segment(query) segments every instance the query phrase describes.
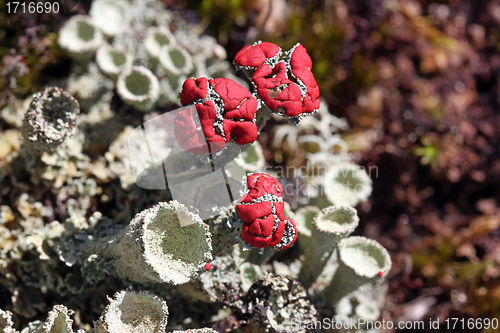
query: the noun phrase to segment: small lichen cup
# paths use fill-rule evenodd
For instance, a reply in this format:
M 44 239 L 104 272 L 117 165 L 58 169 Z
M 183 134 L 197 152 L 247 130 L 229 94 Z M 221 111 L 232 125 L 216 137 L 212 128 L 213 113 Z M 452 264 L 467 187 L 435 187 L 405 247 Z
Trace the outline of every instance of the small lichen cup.
M 101 71 L 114 81 L 116 81 L 120 73 L 127 70 L 131 68 L 133 64 L 133 57 L 129 53 L 125 52 L 107 44 L 103 44 L 97 51 L 96 57 L 96 61 Z
M 76 15 L 69 19 L 61 29 L 59 35 L 58 42 L 62 49 L 64 49 L 68 54 L 72 58 L 79 61 L 86 61 L 90 60 L 98 48 L 103 42 L 103 37 L 102 33 L 95 25 L 93 21 L 89 17 L 81 15 Z
M 237 164 L 249 172 L 257 172 L 261 170 L 265 165 L 265 160 L 262 148 L 258 141 L 243 146 L 241 155 L 237 156 L 239 157 L 235 159 L 236 164 Z
M 118 77 L 117 84 L 117 92 L 124 102 L 135 107 L 136 108 L 141 111 L 146 112 L 153 108 L 159 98 L 160 88 L 158 80 L 154 74 L 147 68 L 142 66 L 135 66 L 125 71 Z
M 154 60 L 157 63 L 162 47 L 166 45 L 168 46 L 172 46 L 176 45 L 176 40 L 175 38 L 168 28 L 162 27 L 149 27 L 146 32 L 146 36 L 144 40 L 144 46 L 150 58 Z
M 359 221 L 356 210 L 351 207 L 345 206 L 331 206 L 322 210 L 312 221 L 311 237 L 308 241 L 309 245 L 303 248 L 305 259 L 303 262 L 299 275 L 299 279 L 305 288 L 309 288 L 316 279 L 321 273 L 338 242 L 352 233 L 358 225 Z
M 124 290 L 115 294 L 113 299 L 108 298 L 110 302 L 106 307 L 100 318 L 94 324 L 94 333 L 164 333 L 168 318 L 168 310 L 167 303 L 161 298 L 153 294 L 144 291 L 138 292 L 128 290 Z
M 240 265 L 240 278 L 242 283 L 241 287 L 245 292 L 248 291 L 255 281 L 259 279 L 263 276 L 263 272 L 259 266 L 248 262 L 245 262 Z
M 334 205 L 344 205 L 354 207 L 359 203 L 367 200 L 372 191 L 372 182 L 365 169 L 357 165 L 349 163 L 341 163 L 332 166 L 326 171 L 324 182 L 324 192 L 327 199 Z
M 376 241 L 359 236 L 354 236 L 341 240 L 338 245 L 337 257 L 339 266 L 335 273 L 329 285 L 322 291 L 321 295 L 332 304 L 336 304 L 343 297 L 356 290 L 360 287 L 368 283 L 372 283 L 384 278 L 390 270 L 392 263 L 390 256 L 386 249 Z
M 48 87 L 42 92 L 35 94 L 33 99 L 25 115 L 22 131 L 25 144 L 32 150 L 40 152 L 43 151 L 54 151 L 61 145 L 66 138 L 70 136 L 76 124 L 80 111 L 79 103 L 68 93 L 57 87 Z
M 158 57 L 161 68 L 165 71 L 166 76 L 167 76 L 172 87 L 176 88 L 181 86 L 180 78 L 188 76 L 194 69 L 193 60 L 191 55 L 184 48 L 179 45 L 164 45 L 161 49 Z
M 129 5 L 127 1 L 113 0 L 97 0 L 92 2 L 92 5 L 89 14 L 95 23 L 95 25 L 101 29 L 107 37 L 111 37 L 124 31 L 129 27 Z

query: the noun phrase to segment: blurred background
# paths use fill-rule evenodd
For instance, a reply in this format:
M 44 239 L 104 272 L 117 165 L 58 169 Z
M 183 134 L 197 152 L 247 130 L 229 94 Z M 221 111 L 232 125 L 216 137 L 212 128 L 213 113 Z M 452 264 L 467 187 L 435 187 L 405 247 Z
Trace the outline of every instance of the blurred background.
M 440 1 L 366 0 L 287 1 L 283 0 L 222 0 L 182 1 L 164 0 L 167 7 L 215 38 L 225 47 L 230 60 L 245 45 L 261 40 L 276 43 L 286 50 L 299 43 L 305 46 L 313 61 L 313 70 L 323 98 L 333 115 L 346 118 L 352 128 L 341 136 L 348 144 L 355 162 L 364 167 L 376 166 L 378 172 L 372 175 L 373 192 L 368 201 L 357 207 L 361 223 L 356 233 L 377 240 L 391 252 L 393 267 L 388 279 L 390 286 L 383 315 L 386 320 L 410 320 L 458 318 L 500 318 L 500 53 L 500 0 L 444 0 Z M 23 98 L 39 90 L 52 78 L 67 75 L 71 63 L 56 44 L 57 32 L 64 17 L 20 33 L 9 29 L 3 8 L 0 17 L 0 109 L 14 99 Z M 279 120 L 272 119 L 259 139 L 268 163 L 277 166 L 300 166 L 304 161 L 300 152 L 286 144 L 270 144 L 273 134 L 271 129 Z M 92 1 L 81 1 L 73 11 L 85 14 Z M 29 16 L 19 18 L 20 22 L 29 25 Z M 9 126 L 0 122 L 0 132 Z

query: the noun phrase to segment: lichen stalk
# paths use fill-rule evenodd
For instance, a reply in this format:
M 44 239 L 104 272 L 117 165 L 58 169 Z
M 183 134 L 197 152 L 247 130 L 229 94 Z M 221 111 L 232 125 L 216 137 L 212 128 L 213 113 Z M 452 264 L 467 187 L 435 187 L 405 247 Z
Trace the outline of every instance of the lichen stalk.
M 212 254 L 211 235 L 207 226 L 198 215 L 189 212 L 185 206 L 176 201 L 161 202 L 151 208 L 138 213 L 126 228 L 116 236 L 112 236 L 87 244 L 84 250 L 87 254 L 94 253 L 100 256 L 114 261 L 114 268 L 118 276 L 139 282 L 168 283 L 176 285 L 186 283 L 196 278 L 202 273 L 206 271 L 205 265 L 212 260 Z
M 309 288 L 320 274 L 325 266 L 327 261 L 332 254 L 338 242 L 352 233 L 359 223 L 359 219 L 356 210 L 350 207 L 344 206 L 332 206 L 322 210 L 312 221 L 311 239 L 308 246 L 303 248 L 305 258 L 302 265 L 299 275 L 299 279 L 305 288 Z
M 241 236 L 241 232 L 244 222 L 239 217 L 234 207 L 225 209 L 216 217 L 207 221 L 213 238 L 212 242 L 214 255 L 221 255 L 229 253 L 233 247 L 233 246 L 242 242 Z
M 312 238 L 312 231 L 313 227 L 312 222 L 316 216 L 320 213 L 320 209 L 315 206 L 306 206 L 297 210 L 294 214 L 294 220 L 296 224 L 298 233 L 298 238 L 299 246 L 304 253 L 309 246 L 309 243 Z

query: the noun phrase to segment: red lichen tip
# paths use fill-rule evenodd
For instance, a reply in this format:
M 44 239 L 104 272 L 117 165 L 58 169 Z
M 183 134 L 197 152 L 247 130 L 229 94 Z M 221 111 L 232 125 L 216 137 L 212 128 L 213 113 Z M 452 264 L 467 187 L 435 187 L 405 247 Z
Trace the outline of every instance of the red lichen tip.
M 281 48 L 275 44 L 268 42 L 259 42 L 252 45 L 246 46 L 237 53 L 234 59 L 234 63 L 236 66 L 256 68 L 262 65 L 267 61 L 279 57 L 281 54 Z
M 180 101 L 182 105 L 187 105 L 192 103 L 196 100 L 203 99 L 207 96 L 208 88 L 208 79 L 203 77 L 195 80 L 194 78 L 187 79 L 183 84 L 182 89 L 180 95 Z
M 195 134 L 192 129 L 197 127 L 194 115 L 186 112 L 176 124 L 175 131 L 178 142 L 184 150 L 201 154 L 208 152 L 215 153 L 223 149 L 227 142 L 233 141 L 240 145 L 254 142 L 258 135 L 258 130 L 255 124 L 255 115 L 257 110 L 258 102 L 254 96 L 246 89 L 230 79 L 214 79 L 200 78 L 195 80 L 191 78 L 185 81 L 180 96 L 180 100 L 183 105 L 191 104 L 195 105 L 202 131 Z
M 208 271 L 211 269 L 211 264 L 207 262 L 205 265 L 205 270 Z
M 270 247 L 274 247 L 278 249 L 286 249 L 296 240 L 297 234 L 294 222 L 284 217 L 284 203 L 282 197 L 282 188 L 280 183 L 273 177 L 269 175 L 261 173 L 256 173 L 251 175 L 247 179 L 247 185 L 248 191 L 246 195 L 240 199 L 236 207 L 237 214 L 244 222 L 241 233 L 242 240 L 257 248 Z
M 383 274 L 383 271 L 379 271 L 377 275 L 380 277 L 383 276 L 384 272 Z
M 246 74 L 250 74 L 258 96 L 270 110 L 289 118 L 295 122 L 305 115 L 311 114 L 318 110 L 320 105 L 318 86 L 311 70 L 312 66 L 312 61 L 305 48 L 297 43 L 286 55 L 283 60 L 279 61 L 281 54 L 281 49 L 274 44 L 265 42 L 244 47 L 236 56 L 234 63 L 238 66 L 247 69 L 252 69 Z

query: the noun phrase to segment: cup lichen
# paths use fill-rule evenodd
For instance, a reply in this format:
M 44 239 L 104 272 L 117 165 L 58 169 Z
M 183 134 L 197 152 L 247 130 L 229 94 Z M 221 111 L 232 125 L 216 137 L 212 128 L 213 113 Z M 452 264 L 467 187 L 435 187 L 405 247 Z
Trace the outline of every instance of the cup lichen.
M 107 44 L 103 44 L 97 51 L 96 57 L 96 61 L 101 71 L 114 81 L 116 81 L 120 73 L 131 68 L 133 63 L 133 57 L 127 52 L 116 48 Z
M 145 112 L 150 110 L 156 103 L 159 97 L 160 88 L 158 80 L 154 74 L 147 68 L 142 66 L 135 66 L 121 73 L 117 81 L 117 91 L 124 102 L 133 106 L 139 110 Z
M 168 319 L 168 307 L 166 302 L 161 298 L 153 294 L 143 291 L 137 292 L 129 290 L 126 290 L 116 293 L 112 299 L 108 298 L 110 302 L 106 307 L 101 316 L 94 324 L 94 333 L 165 333 L 165 329 Z
M 324 191 L 328 200 L 335 205 L 345 205 L 354 207 L 359 203 L 367 200 L 372 191 L 372 182 L 365 169 L 350 163 L 340 163 L 331 166 L 326 172 L 324 180 Z
M 212 254 L 211 235 L 207 226 L 198 215 L 189 212 L 183 205 L 176 201 L 161 202 L 151 208 L 138 213 L 126 228 L 117 236 L 105 241 L 104 246 L 101 241 L 100 246 L 105 248 L 105 256 L 114 258 L 117 274 L 125 278 L 140 282 L 162 282 L 176 285 L 188 282 L 198 277 L 201 273 L 206 271 L 205 265 L 212 260 Z
M 169 79 L 170 83 L 172 87 L 177 88 L 180 86 L 179 77 L 188 77 L 190 73 L 194 70 L 193 60 L 191 55 L 182 46 L 178 45 L 173 45 L 167 44 L 162 47 L 158 55 L 159 62 L 166 75 Z
M 247 332 L 286 332 L 293 318 L 314 321 L 318 316 L 319 292 L 334 274 L 344 274 L 332 256 L 338 240 L 349 235 L 357 224 L 356 212 L 350 207 L 332 207 L 320 212 L 318 207 L 323 207 L 306 195 L 286 193 L 280 189 L 285 178 L 261 183 L 239 208 L 247 221 L 241 219 L 234 206 L 241 188 L 240 180 L 248 171 L 259 172 L 260 181 L 271 177 L 264 173 L 270 150 L 261 148 L 256 139 L 272 114 L 266 104 L 295 124 L 318 110 L 317 88 L 305 49 L 298 44 L 282 57 L 281 49 L 268 43 L 257 43 L 249 48 L 268 45 L 263 63 L 251 70 L 272 70 L 268 76 L 262 73 L 251 86 L 230 72 L 226 51 L 213 37 L 205 36 L 156 0 L 124 1 L 94 0 L 88 17 L 76 15 L 60 31 L 59 44 L 74 60 L 68 68 L 71 74 L 56 81 L 75 96 L 76 101 L 59 88 L 49 88 L 51 98 L 65 100 L 70 111 L 63 118 L 51 111 L 40 131 L 55 128 L 63 134 L 39 138 L 29 131 L 31 116 L 25 118 L 25 145 L 43 152 L 37 163 L 25 164 L 13 142 L 4 154 L 2 143 L 9 140 L 6 132 L 22 134 L 16 127 L 0 133 L 0 183 L 3 199 L 9 199 L 13 206 L 0 205 L 0 270 L 7 272 L 5 290 L 12 297 L 3 303 L 21 319 L 24 333 L 69 333 L 72 329 L 71 311 L 59 304 L 53 307 L 46 322 L 41 321 L 40 312 L 49 310 L 53 299 L 71 296 L 68 305 L 75 309 L 74 322 L 80 333 L 129 332 L 166 332 L 168 308 L 162 298 L 143 292 L 123 291 L 116 293 L 92 329 L 90 324 L 105 306 L 97 295 L 110 295 L 128 285 L 152 291 L 168 300 L 170 306 L 180 313 L 169 323 L 175 332 L 214 333 L 212 328 L 187 329 L 213 323 L 213 328 L 225 321 Z M 218 133 L 225 142 L 224 154 L 208 154 L 202 159 L 187 152 L 183 157 L 170 155 L 173 136 L 161 132 L 165 121 L 149 127 L 159 113 L 175 108 L 184 79 L 192 75 L 201 78 L 185 80 L 191 87 L 184 95 L 199 96 L 188 103 L 196 103 L 204 122 L 205 139 Z M 342 138 L 327 140 L 339 123 L 320 107 L 318 116 L 305 118 L 310 124 L 294 131 L 284 127 L 291 149 L 301 149 L 299 143 L 323 142 L 297 133 L 320 133 L 325 137 L 322 154 L 314 154 L 329 166 L 332 157 L 325 157 Z M 379 316 L 382 304 L 353 294 L 348 297 L 352 312 L 347 316 Z M 158 187 L 145 188 L 132 171 L 150 172 L 151 155 L 165 163 L 160 167 Z M 262 251 L 256 247 L 245 253 L 240 252 L 243 228 L 248 229 L 245 237 L 261 248 L 262 238 L 272 233 L 274 246 Z M 220 168 L 225 168 L 222 179 L 207 178 L 187 184 L 187 173 L 204 167 L 210 175 Z M 382 280 L 369 279 L 354 292 L 386 294 L 376 283 Z M 0 332 L 15 333 L 10 313 L 0 310 Z M 247 142 L 253 142 L 238 161 L 240 168 L 230 166 L 230 146 L 245 150 Z M 220 202 L 215 190 L 219 186 L 231 192 L 232 208 Z M 191 205 L 181 200 L 172 189 L 176 181 L 185 186 Z M 9 126 L 19 127 L 15 112 L 1 110 L 0 116 Z M 147 131 L 150 150 L 139 144 L 132 126 L 142 135 Z M 336 280 L 323 291 L 328 297 L 342 280 Z M 276 249 L 287 249 L 298 235 L 300 245 L 280 253 Z M 77 127 L 75 123 L 78 102 L 83 110 Z M 165 174 L 174 171 L 179 177 L 165 181 Z M 211 85 L 206 94 L 199 94 L 205 81 Z M 282 98 L 295 106 L 283 110 Z M 213 115 L 204 108 L 211 103 L 217 112 Z M 300 278 L 308 290 L 295 281 L 302 264 Z M 278 130 L 268 137 L 281 142 Z M 142 116 L 126 105 L 150 113 Z M 212 214 L 206 218 L 196 204 Z M 42 106 L 38 109 L 52 105 L 39 99 Z M 74 126 L 75 134 L 65 141 Z M 27 172 L 31 183 L 23 181 Z M 297 229 L 291 220 L 297 219 Z
M 342 239 L 350 235 L 358 225 L 359 221 L 356 210 L 350 207 L 344 206 L 332 206 L 322 210 L 312 221 L 311 239 L 308 247 L 304 248 L 304 253 L 305 259 L 301 268 L 299 278 L 302 282 L 307 289 L 318 277 L 325 266 L 328 259 L 333 252 L 338 242 Z
M 22 130 L 25 144 L 29 147 L 36 151 L 54 151 L 66 138 L 70 136 L 76 124 L 80 111 L 79 103 L 68 93 L 57 87 L 46 87 L 44 91 L 34 95 L 31 103 L 25 115 Z
M 365 284 L 372 283 L 384 278 L 390 270 L 392 263 L 389 254 L 385 248 L 376 241 L 359 236 L 355 236 L 342 239 L 338 245 L 338 250 L 337 255 L 339 266 L 330 283 L 322 292 L 322 296 L 330 302 L 334 304 L 340 300 L 341 298 L 354 291 Z
M 101 31 L 94 23 L 92 19 L 86 16 L 80 15 L 76 15 L 67 21 L 60 31 L 58 41 L 59 45 L 74 59 L 80 61 L 88 61 L 94 54 L 97 49 L 103 42 L 103 36 Z
M 144 46 L 150 57 L 157 62 L 161 52 L 163 45 L 172 46 L 176 45 L 176 40 L 170 30 L 164 27 L 149 27 L 146 32 L 146 36 L 144 40 Z
M 126 1 L 120 0 L 94 0 L 89 14 L 95 23 L 95 25 L 103 31 L 105 35 L 111 37 L 122 32 L 127 29 L 129 22 L 129 16 L 130 18 L 129 9 L 130 11 L 129 5 Z

